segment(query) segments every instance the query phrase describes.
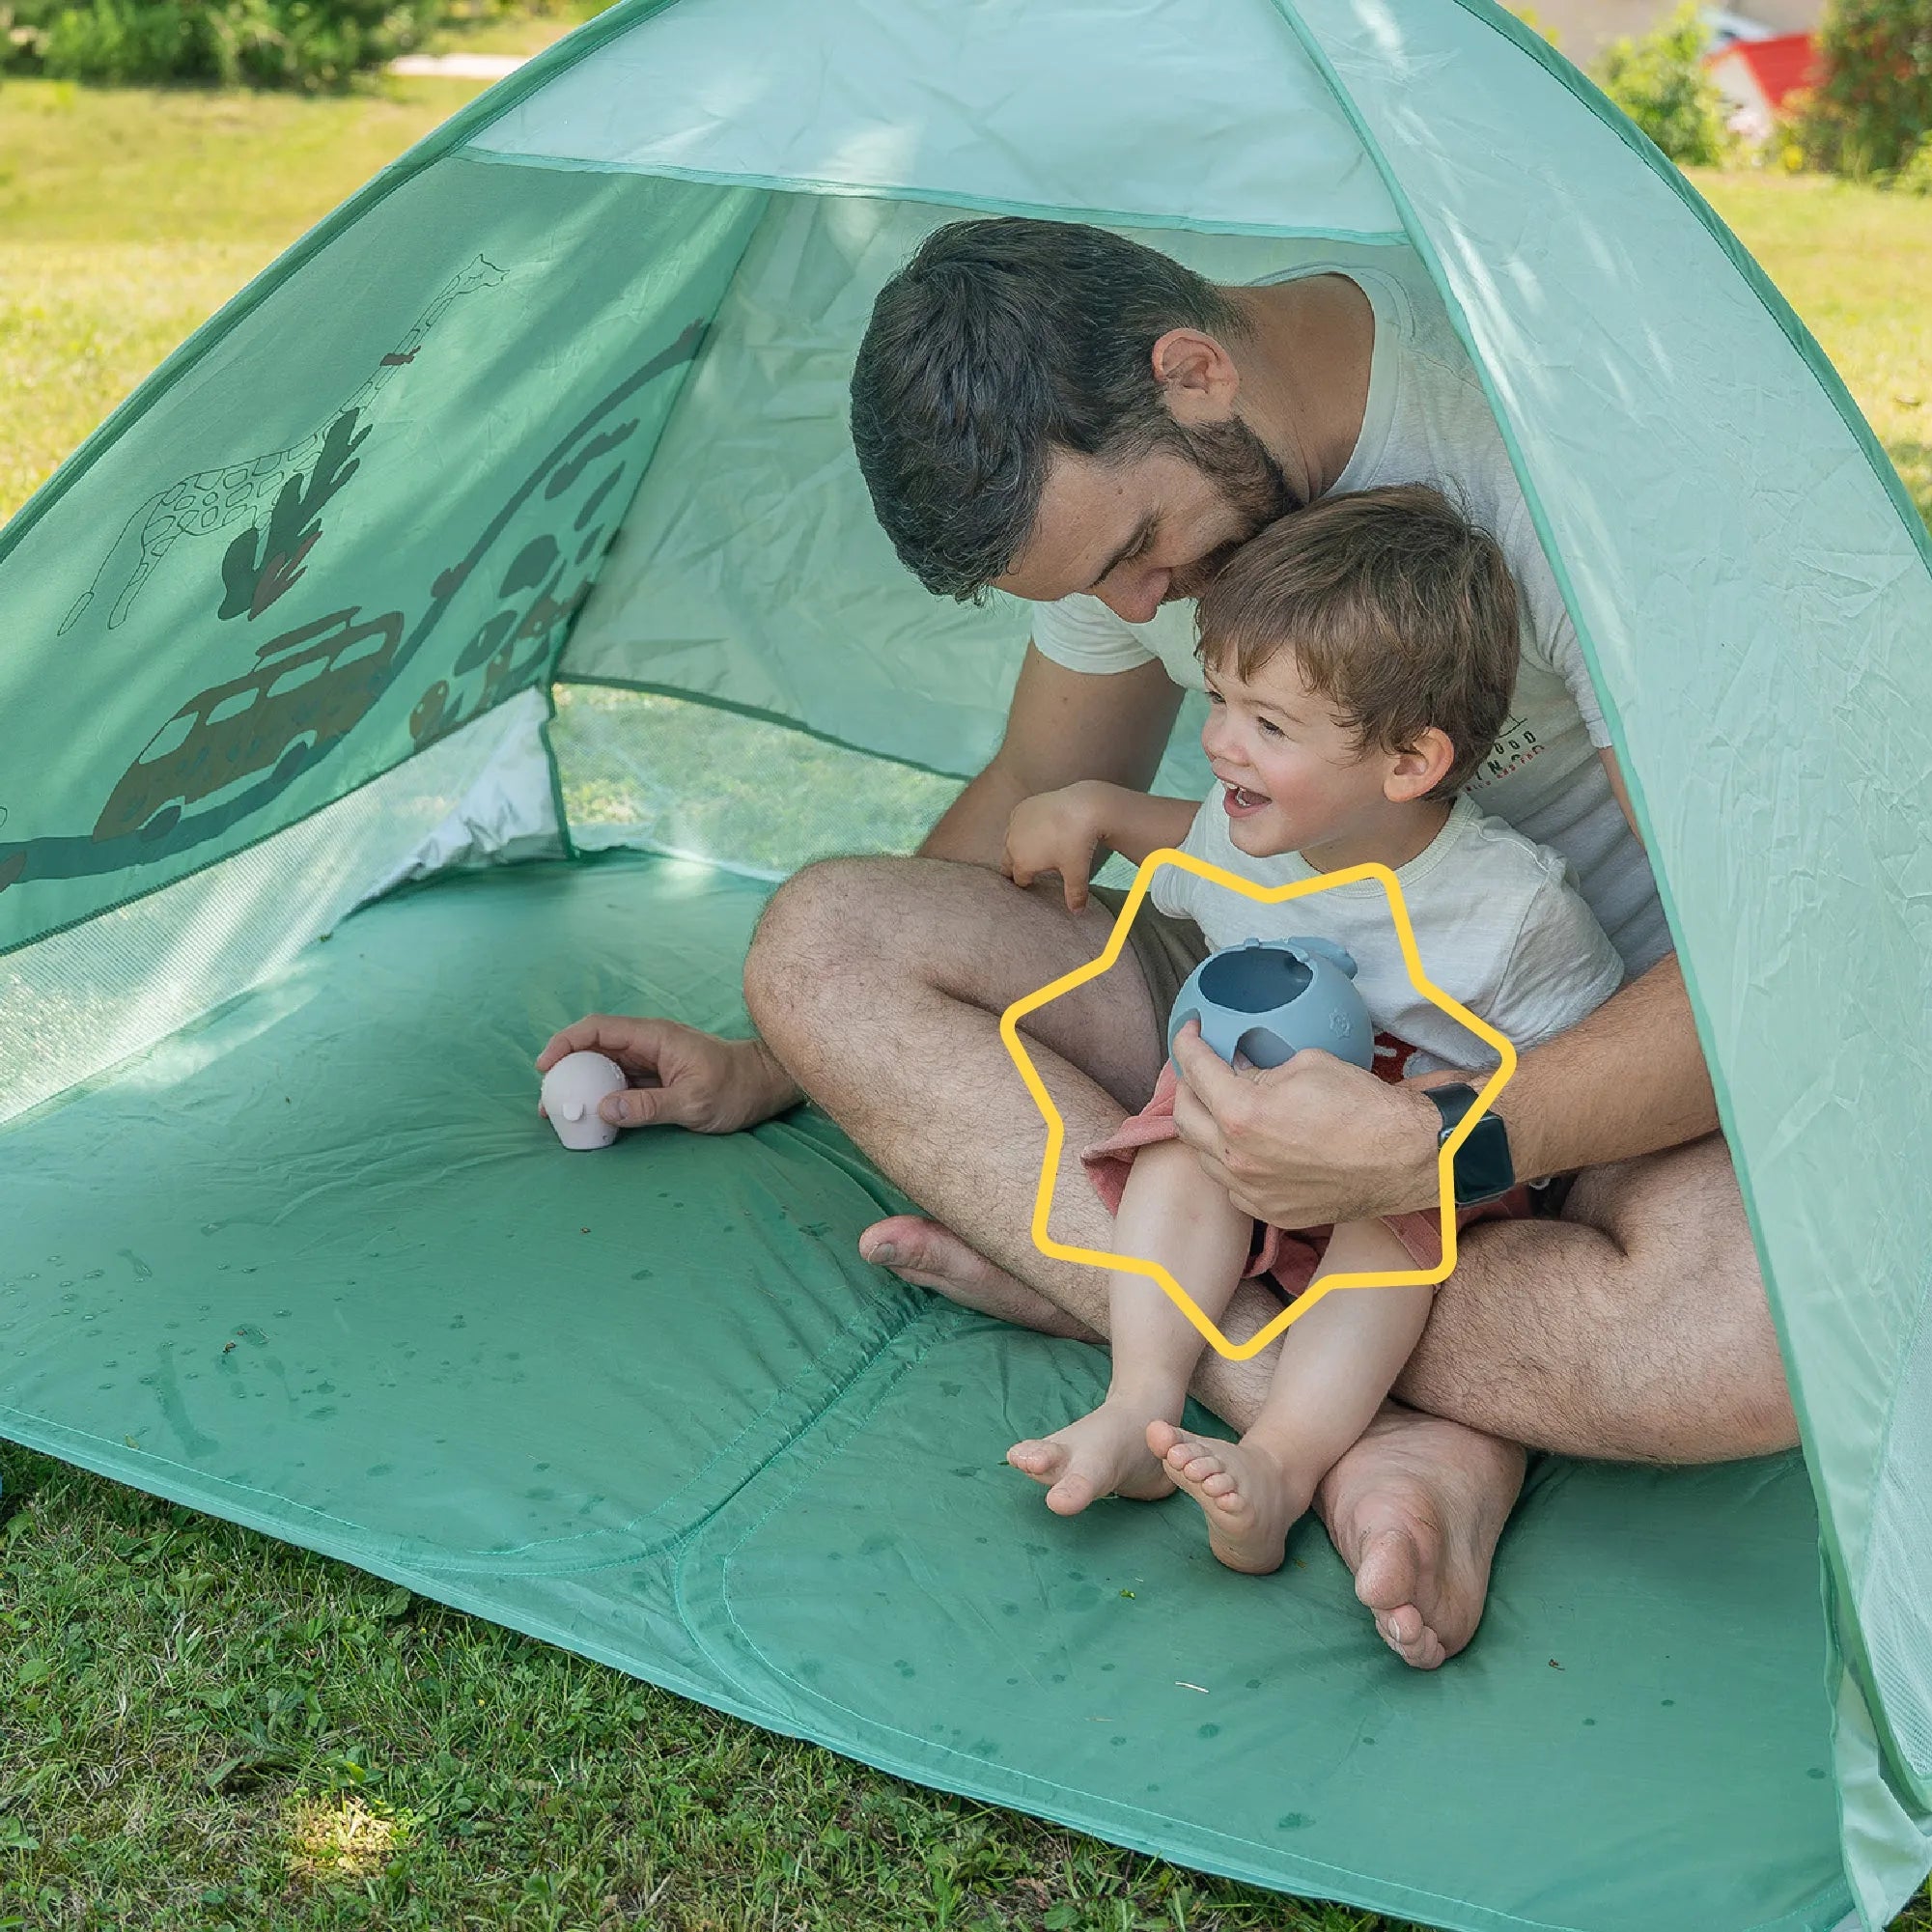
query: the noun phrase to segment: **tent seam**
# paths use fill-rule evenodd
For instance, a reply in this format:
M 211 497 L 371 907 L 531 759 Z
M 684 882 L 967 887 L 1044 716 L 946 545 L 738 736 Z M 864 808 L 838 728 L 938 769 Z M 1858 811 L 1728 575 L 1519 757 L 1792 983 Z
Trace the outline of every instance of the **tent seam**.
M 975 1766 L 984 1762 L 970 1753 L 867 1715 L 814 1688 L 772 1660 L 737 1617 L 729 1590 L 731 1560 L 795 1495 L 807 1477 L 826 1466 L 843 1449 L 843 1442 L 825 1442 L 814 1457 L 795 1456 L 789 1481 L 720 1554 L 716 1589 L 718 1603 L 742 1647 L 801 1702 L 825 1706 L 855 1725 Z M 1296 1854 L 1295 1861 L 1312 1869 L 1379 1886 L 1401 1898 L 1427 1904 L 1444 1901 L 1523 1932 L 1569 1932 L 1557 1922 L 1528 1918 L 1446 1892 L 1422 1890 L 1394 1880 L 1375 1880 L 1371 1874 Z M 686 1606 L 682 1581 L 691 1551 L 689 1543 L 680 1554 L 674 1584 L 679 1617 L 695 1645 L 721 1673 L 744 1690 L 743 1681 L 701 1636 Z M 852 1422 L 854 1432 L 904 1378 L 945 1337 L 942 1331 L 926 1340 L 877 1390 L 864 1414 Z M 1194 1823 L 1192 1830 L 1266 1860 L 1282 1854 L 1263 1841 Z M 1751 1932 L 1799 1932 L 1812 1924 L 1807 1906 L 1751 1927 Z M 1031 1771 L 1013 1774 L 1070 1800 L 1094 1800 L 1098 1794 L 1063 1784 Z M 1166 1815 L 1141 1806 L 1102 1800 L 1128 1814 L 1161 1822 Z M 1813 1901 L 1836 1898 L 1838 1889 L 1828 1885 L 1813 1893 Z M 1376 1910 L 1386 1909 L 1386 1898 L 1366 1897 L 1356 1901 Z M 987 1785 L 980 1788 L 994 1803 L 1006 1802 Z
M 568 1536 L 442 1561 L 426 1555 L 411 1559 L 428 1571 L 447 1570 L 452 1575 L 491 1574 L 483 1564 L 513 1562 L 526 1551 L 551 1550 L 594 1537 L 632 1535 L 686 1494 L 796 1391 L 796 1384 L 784 1386 L 765 1408 L 748 1417 L 734 1436 L 716 1446 L 710 1458 L 649 1510 L 606 1530 L 583 1530 Z M 176 1470 L 202 1485 L 213 1484 L 246 1498 L 270 1499 L 342 1531 L 366 1539 L 373 1534 L 369 1526 L 299 1503 L 277 1492 L 208 1472 L 177 1459 L 143 1450 L 134 1452 L 141 1467 L 156 1466 Z M 667 1550 L 690 1533 L 743 1485 L 739 1483 L 700 1518 L 619 1556 L 587 1562 L 518 1566 L 515 1575 L 531 1577 L 588 1574 L 643 1559 L 655 1550 Z M 858 1339 L 850 1328 L 840 1328 L 823 1350 L 803 1365 L 806 1372 L 821 1369 L 848 1340 L 857 1340 L 863 1358 L 843 1377 L 834 1377 L 828 1400 L 832 1402 L 895 1340 L 905 1324 L 873 1345 Z M 98 1444 L 110 1453 L 103 1460 L 126 1465 L 126 1459 L 113 1457 L 111 1442 L 86 1430 L 64 1427 L 62 1434 Z M 34 1421 L 36 1417 L 10 1405 L 0 1405 L 0 1415 Z M 810 1426 L 809 1419 L 786 1437 L 781 1449 Z M 746 1481 L 770 1460 L 769 1456 L 747 1472 Z
M 847 183 L 799 175 L 780 177 L 754 172 L 688 168 L 670 163 L 641 163 L 513 152 L 478 146 L 471 142 L 463 147 L 461 157 L 490 165 L 531 168 L 550 172 L 645 176 L 705 185 L 759 188 L 777 193 L 901 202 L 1028 216 L 1049 215 L 1097 224 L 1262 238 L 1323 239 L 1369 245 L 1402 245 L 1408 238 L 1397 232 L 1226 220 L 1102 209 L 1072 210 L 1056 205 L 896 183 Z
M 1899 515 L 1928 572 L 1932 572 L 1932 531 L 1904 488 L 1903 481 L 1831 360 L 1811 331 L 1715 210 L 1674 163 L 1587 77 L 1537 33 L 1489 0 L 1455 0 L 1471 17 L 1499 33 L 1531 57 L 1630 149 L 1676 196 L 1714 240 L 1820 383 Z

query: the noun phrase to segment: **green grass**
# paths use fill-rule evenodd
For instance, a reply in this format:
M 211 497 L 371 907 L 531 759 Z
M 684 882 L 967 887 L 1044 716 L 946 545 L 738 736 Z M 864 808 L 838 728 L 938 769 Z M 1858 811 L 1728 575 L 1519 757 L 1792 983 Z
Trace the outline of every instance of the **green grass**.
M 76 89 L 70 82 L 0 82 L 0 518 L 10 515 L 96 424 L 166 352 L 343 198 L 477 92 L 476 83 L 390 79 L 346 98 Z
M 1932 199 L 1892 194 L 1826 178 L 1694 171 L 1695 184 L 1754 254 L 1821 343 L 1897 467 L 1923 517 L 1932 524 Z
M 1009 1813 L 916 1789 L 685 1703 L 603 1668 L 397 1591 L 360 1573 L 0 1444 L 0 1928 L 465 1928 L 976 1927 L 1397 1932 L 1394 1921 L 1297 1904 L 1178 1870 Z M 387 81 L 337 101 L 75 89 L 32 81 L 0 86 L 0 517 L 10 514 L 160 356 L 316 219 L 477 90 L 468 82 Z M 1814 182 L 1723 176 L 1698 180 L 1820 335 L 1928 516 L 1932 498 L 1932 206 Z M 596 3 L 565 0 L 550 15 L 478 18 L 443 44 L 530 53 Z M 1899 1925 L 1932 1932 L 1932 1906 L 1918 1906 Z
M 508 11 L 494 0 L 453 0 L 446 13 L 443 28 L 431 43 L 430 51 L 439 53 L 457 51 L 529 56 L 548 45 L 563 32 L 604 10 L 613 0 L 543 0 Z
M 1081 1932 L 1365 1932 L 1390 1923 L 1343 1909 L 1309 1908 L 1120 1851 L 1025 1818 L 904 1785 L 810 1746 L 779 1739 L 336 1564 L 12 1447 L 0 1446 L 0 1926 L 179 1928 L 492 1927 L 674 1932 L 771 1925 L 826 1932 L 898 1932 L 916 1927 L 1077 1928 Z

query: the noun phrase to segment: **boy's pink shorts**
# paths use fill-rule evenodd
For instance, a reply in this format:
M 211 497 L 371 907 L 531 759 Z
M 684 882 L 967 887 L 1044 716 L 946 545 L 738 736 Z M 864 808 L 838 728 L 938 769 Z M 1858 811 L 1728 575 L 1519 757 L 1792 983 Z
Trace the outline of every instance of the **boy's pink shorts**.
M 1164 1064 L 1152 1099 L 1139 1113 L 1128 1118 L 1114 1135 L 1083 1151 L 1080 1158 L 1097 1191 L 1111 1213 L 1117 1211 L 1136 1151 L 1145 1146 L 1177 1137 L 1173 1118 L 1178 1080 L 1171 1060 Z M 1332 1225 L 1291 1230 L 1256 1222 L 1257 1237 L 1243 1277 L 1268 1276 L 1287 1301 L 1307 1288 L 1326 1250 Z M 1442 1260 L 1440 1221 L 1437 1212 L 1416 1212 L 1384 1218 L 1419 1269 L 1434 1269 Z M 1486 1219 L 1526 1218 L 1532 1213 L 1528 1189 L 1521 1185 L 1499 1199 L 1457 1210 L 1458 1230 Z M 1409 1050 L 1398 1042 L 1379 1041 L 1397 1050 L 1387 1060 L 1379 1054 L 1375 1071 L 1386 1078 L 1398 1079 Z

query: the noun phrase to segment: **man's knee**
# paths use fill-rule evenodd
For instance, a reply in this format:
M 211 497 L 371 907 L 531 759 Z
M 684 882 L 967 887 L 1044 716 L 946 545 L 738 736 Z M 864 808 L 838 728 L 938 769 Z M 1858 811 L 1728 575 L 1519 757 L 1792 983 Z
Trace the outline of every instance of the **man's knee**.
M 1610 1260 L 1594 1284 L 1599 1332 L 1615 1335 L 1617 1351 L 1637 1368 L 1635 1386 L 1651 1386 L 1668 1397 L 1650 1420 L 1658 1430 L 1650 1455 L 1661 1461 L 1703 1461 L 1762 1455 L 1789 1448 L 1797 1440 L 1796 1420 L 1769 1303 L 1728 1149 L 1720 1134 L 1697 1142 L 1584 1173 L 1565 1204 L 1565 1219 L 1598 1231 L 1610 1245 Z
M 982 947 L 989 911 L 984 895 L 1016 887 L 981 868 L 927 858 L 878 855 L 834 857 L 811 863 L 783 882 L 767 905 L 747 952 L 743 980 L 747 1008 L 760 1029 L 814 1022 L 826 1011 L 847 1012 L 859 999 L 874 1007 L 891 986 L 938 985 L 966 997 L 954 983 Z
M 1578 1179 L 1560 1220 L 1502 1221 L 1474 1228 L 1400 1389 L 1407 1400 L 1547 1447 L 1619 1460 L 1675 1463 L 1725 1460 L 1774 1452 L 1796 1442 L 1796 1424 L 1754 1251 L 1723 1142 L 1713 1141 L 1588 1171 Z
M 890 891 L 890 860 L 866 857 L 824 857 L 797 871 L 767 900 L 743 961 L 743 1004 L 757 1029 L 769 1040 L 826 1002 L 842 998 L 854 962 L 876 946 L 872 918 Z

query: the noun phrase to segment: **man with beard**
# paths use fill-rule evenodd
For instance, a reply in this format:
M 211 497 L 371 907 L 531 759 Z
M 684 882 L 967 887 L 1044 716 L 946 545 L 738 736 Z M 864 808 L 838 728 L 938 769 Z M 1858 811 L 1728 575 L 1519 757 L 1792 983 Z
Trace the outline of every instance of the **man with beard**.
M 1008 817 L 1020 799 L 1088 778 L 1143 789 L 1152 781 L 1186 686 L 1199 687 L 1190 601 L 1255 530 L 1323 496 L 1398 482 L 1435 484 L 1498 539 L 1521 589 L 1523 647 L 1512 716 L 1470 789 L 1479 806 L 1562 854 L 1627 966 L 1624 989 L 1571 1032 L 1526 1054 L 1499 1106 L 1519 1177 L 1553 1177 L 1538 1217 L 1471 1228 L 1392 1404 L 1325 1481 L 1316 1504 L 1386 1643 L 1425 1668 L 1466 1645 L 1481 1614 L 1495 1545 L 1523 1481 L 1526 1445 L 1585 1456 L 1687 1464 L 1769 1453 L 1797 1440 L 1774 1330 L 1682 981 L 1578 640 L 1479 382 L 1418 264 L 1395 249 L 1249 287 L 1215 287 L 1160 254 L 1092 228 L 1026 220 L 972 220 L 938 229 L 879 296 L 853 379 L 853 434 L 878 515 L 903 560 L 933 592 L 972 599 L 992 585 L 1039 604 L 1001 747 L 910 858 L 841 858 L 806 868 L 773 895 L 747 959 L 744 994 L 764 1040 L 728 1044 L 662 1021 L 585 1020 L 545 1050 L 597 1046 L 651 1083 L 605 1104 L 619 1122 L 732 1131 L 810 1094 L 931 1217 L 888 1218 L 861 1235 L 862 1255 L 966 1305 L 1063 1336 L 1105 1337 L 1105 1275 L 1040 1255 L 1028 1237 L 1044 1128 L 996 1034 L 1002 1010 L 1102 950 L 1120 900 L 1078 880 L 1020 889 L 1000 873 Z M 1453 1116 L 1416 1082 L 1391 1084 L 1319 1053 L 1266 1074 L 1237 1074 L 1186 1035 L 1177 1129 L 1239 1206 L 1268 1223 L 1296 1228 L 1435 1207 L 1439 1143 Z M 1198 929 L 1142 907 L 1121 965 L 1033 1016 L 1031 1052 L 1076 1148 L 1106 1139 L 1153 1090 L 1170 1000 L 1203 950 Z M 1242 1430 L 1269 1386 L 1272 1356 L 1239 1364 L 1209 1355 L 1194 1385 L 1204 1404 Z M 1065 1162 L 1051 1221 L 1060 1242 L 1106 1250 L 1109 1222 L 1074 1162 Z M 1277 1310 L 1252 1283 L 1228 1317 L 1231 1334 L 1252 1333 Z

